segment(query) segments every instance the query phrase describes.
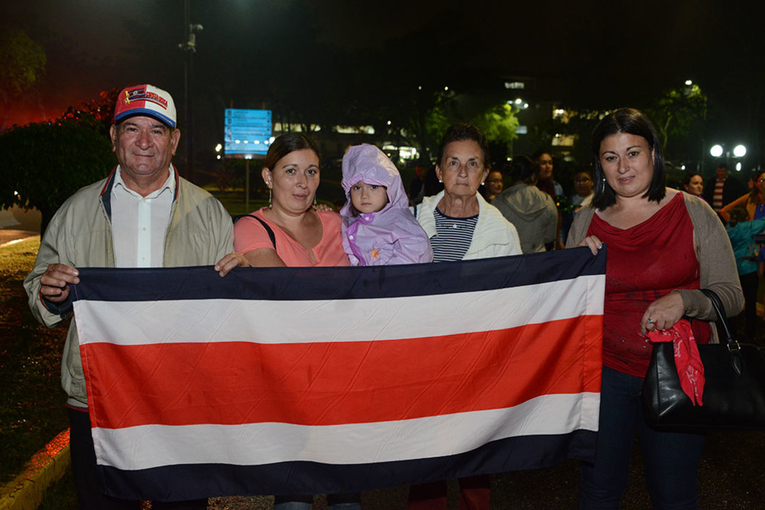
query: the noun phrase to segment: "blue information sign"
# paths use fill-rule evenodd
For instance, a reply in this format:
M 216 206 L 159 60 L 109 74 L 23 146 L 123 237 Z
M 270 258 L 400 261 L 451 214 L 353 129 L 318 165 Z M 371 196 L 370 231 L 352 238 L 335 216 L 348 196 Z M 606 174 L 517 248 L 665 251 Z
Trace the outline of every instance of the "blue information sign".
M 272 135 L 272 112 L 268 110 L 234 109 L 226 109 L 224 123 L 224 153 L 226 158 L 250 158 L 254 155 L 266 155 Z

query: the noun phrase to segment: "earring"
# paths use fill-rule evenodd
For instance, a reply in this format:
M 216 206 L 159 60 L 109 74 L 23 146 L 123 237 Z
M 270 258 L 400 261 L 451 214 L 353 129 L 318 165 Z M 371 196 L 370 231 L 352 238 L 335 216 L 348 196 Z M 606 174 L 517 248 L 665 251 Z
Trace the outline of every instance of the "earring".
M 484 186 L 485 184 L 486 183 L 482 181 L 481 184 L 481 186 Z
M 272 206 L 272 190 L 269 186 L 269 210 Z
M 439 179 L 438 181 L 439 183 L 443 183 L 442 179 Z
M 314 205 L 314 207 L 318 205 L 316 196 L 314 196 L 313 207 Z

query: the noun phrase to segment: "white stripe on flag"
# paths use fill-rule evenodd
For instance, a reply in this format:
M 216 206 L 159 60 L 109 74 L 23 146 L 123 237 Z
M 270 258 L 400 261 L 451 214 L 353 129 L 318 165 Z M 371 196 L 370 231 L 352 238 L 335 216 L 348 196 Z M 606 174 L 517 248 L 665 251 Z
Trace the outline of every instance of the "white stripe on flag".
M 228 299 L 128 302 L 76 301 L 74 305 L 81 345 L 108 341 L 119 345 L 140 345 L 160 343 L 244 341 L 269 344 L 335 341 L 341 342 L 416 338 L 506 329 L 587 315 L 603 315 L 604 274 L 541 284 L 486 291 L 424 296 L 351 300 L 307 301 L 268 301 Z M 118 337 L 104 338 L 106 330 L 117 332 Z
M 92 430 L 99 463 L 125 470 L 133 470 L 180 464 L 215 463 L 235 465 L 259 465 L 296 460 L 321 462 L 331 464 L 350 464 L 395 461 L 446 456 L 470 451 L 492 441 L 519 436 L 560 435 L 577 430 L 596 430 L 600 397 L 598 393 L 548 395 L 536 398 L 512 408 L 480 411 L 399 421 L 327 426 L 307 426 L 279 423 L 266 423 L 242 425 L 197 425 L 175 426 L 148 425 L 115 430 L 98 428 Z

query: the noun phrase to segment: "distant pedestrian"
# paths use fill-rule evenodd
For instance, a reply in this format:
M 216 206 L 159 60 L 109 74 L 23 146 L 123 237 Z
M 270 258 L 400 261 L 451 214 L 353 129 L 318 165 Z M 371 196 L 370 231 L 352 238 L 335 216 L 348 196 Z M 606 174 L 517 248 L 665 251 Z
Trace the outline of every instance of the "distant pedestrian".
M 490 203 L 504 190 L 504 181 L 502 172 L 495 170 L 491 170 L 484 184 L 480 189 L 485 199 Z
M 539 150 L 532 155 L 532 159 L 539 167 L 538 176 L 536 186 L 550 196 L 557 205 L 557 198 L 563 195 L 564 191 L 561 185 L 553 179 L 553 167 L 554 165 L 553 158 L 550 152 L 546 150 Z M 563 218 L 561 214 L 558 214 L 558 218 L 556 238 L 553 242 L 547 244 L 546 248 L 549 250 L 562 249 L 564 248 L 561 236 Z
M 696 196 L 702 197 L 703 192 L 704 188 L 703 182 L 703 178 L 700 174 L 696 173 L 688 173 L 684 178 L 681 184 L 683 191 Z
M 746 209 L 742 207 L 738 207 L 731 210 L 727 230 L 735 256 L 739 278 L 744 295 L 745 305 L 744 309 L 746 340 L 753 343 L 756 339 L 757 309 L 757 293 L 759 281 L 758 272 L 758 259 L 759 249 L 754 239 L 755 235 L 765 230 L 765 216 L 752 221 L 749 220 L 749 215 Z
M 521 243 L 523 253 L 546 252 L 545 245 L 556 241 L 558 214 L 555 203 L 551 197 L 534 186 L 538 167 L 526 156 L 516 156 L 509 168 L 505 167 L 510 174 L 513 184 L 496 197 L 493 203 L 506 219 L 516 227 Z
M 715 212 L 719 213 L 722 208 L 746 193 L 746 186 L 735 178 L 729 175 L 728 166 L 726 163 L 722 162 L 718 164 L 716 171 L 716 177 L 709 182 L 702 195 L 705 200 L 710 204 Z

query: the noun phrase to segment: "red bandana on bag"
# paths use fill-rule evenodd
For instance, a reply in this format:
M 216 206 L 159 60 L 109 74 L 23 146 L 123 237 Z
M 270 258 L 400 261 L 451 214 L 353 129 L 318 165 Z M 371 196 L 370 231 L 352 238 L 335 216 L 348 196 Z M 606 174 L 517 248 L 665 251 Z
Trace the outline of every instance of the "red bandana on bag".
M 667 342 L 674 341 L 674 358 L 682 389 L 695 405 L 703 405 L 702 398 L 705 381 L 704 372 L 704 367 L 701 361 L 699 351 L 689 321 L 682 319 L 668 330 L 655 330 L 648 333 L 646 337 L 650 343 Z

